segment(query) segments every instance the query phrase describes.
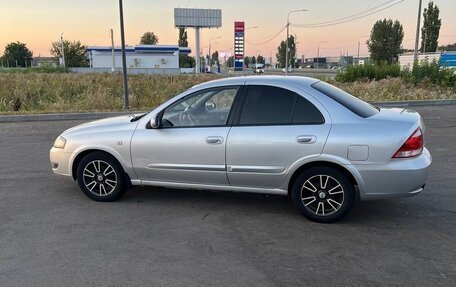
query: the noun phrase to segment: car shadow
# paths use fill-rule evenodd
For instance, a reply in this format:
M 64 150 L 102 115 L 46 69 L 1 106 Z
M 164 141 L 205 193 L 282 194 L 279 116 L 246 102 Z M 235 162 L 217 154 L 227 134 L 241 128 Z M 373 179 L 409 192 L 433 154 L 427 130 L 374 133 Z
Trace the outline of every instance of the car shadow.
M 240 193 L 215 191 L 176 189 L 153 187 L 133 187 L 121 200 L 126 203 L 156 204 L 163 208 L 169 207 L 171 212 L 177 208 L 195 208 L 197 209 L 216 208 L 221 211 L 251 214 L 270 213 L 287 216 L 291 216 L 292 218 L 301 217 L 300 213 L 294 206 L 291 199 L 286 196 L 249 193 Z M 355 201 L 353 209 L 340 223 L 361 224 L 376 222 L 389 222 L 396 221 L 403 216 L 413 215 L 413 211 L 410 206 L 404 209 L 407 204 L 400 200 L 381 200 L 379 201 L 366 201 L 368 202 Z

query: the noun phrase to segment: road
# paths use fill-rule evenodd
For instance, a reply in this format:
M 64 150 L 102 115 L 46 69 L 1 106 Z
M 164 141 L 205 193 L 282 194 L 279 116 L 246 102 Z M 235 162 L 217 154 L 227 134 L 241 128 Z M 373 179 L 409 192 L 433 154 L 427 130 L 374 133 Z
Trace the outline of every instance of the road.
M 286 197 L 251 194 L 174 190 L 155 188 L 136 188 L 127 193 L 120 201 L 112 203 L 97 203 L 86 198 L 71 179 L 51 174 L 48 151 L 57 135 L 65 129 L 79 123 L 74 121 L 37 122 L 0 124 L 0 286 L 300 286 L 369 286 L 390 285 L 413 286 L 456 286 L 456 106 L 418 107 L 427 124 L 426 143 L 434 159 L 425 191 L 416 197 L 407 199 L 357 203 L 350 215 L 340 223 L 328 225 L 311 222 L 302 217 Z

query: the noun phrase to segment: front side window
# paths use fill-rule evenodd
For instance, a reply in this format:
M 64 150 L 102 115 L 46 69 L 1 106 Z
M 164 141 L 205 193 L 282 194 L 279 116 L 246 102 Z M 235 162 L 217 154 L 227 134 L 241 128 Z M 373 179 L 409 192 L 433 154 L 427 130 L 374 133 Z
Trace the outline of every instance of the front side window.
M 191 127 L 214 126 L 221 126 L 226 125 L 230 111 L 239 88 L 240 87 L 230 87 L 226 88 L 206 90 L 192 94 L 178 101 L 167 108 L 165 110 L 162 117 L 162 127 Z
M 240 125 L 279 125 L 302 124 L 320 124 L 324 123 L 324 117 L 316 107 L 303 97 L 291 91 L 281 88 L 269 86 L 249 86 L 246 93 L 244 103 L 242 107 L 239 122 Z

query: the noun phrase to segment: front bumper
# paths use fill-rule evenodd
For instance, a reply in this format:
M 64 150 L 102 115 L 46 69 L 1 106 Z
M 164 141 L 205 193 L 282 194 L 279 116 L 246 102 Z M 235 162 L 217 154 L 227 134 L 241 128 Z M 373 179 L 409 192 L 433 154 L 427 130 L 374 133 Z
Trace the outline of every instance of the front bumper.
M 432 162 L 432 158 L 428 150 L 424 147 L 422 154 L 418 157 L 407 159 L 393 159 L 386 163 L 378 165 L 355 165 L 361 176 L 364 183 L 363 190 L 360 190 L 360 194 L 361 200 L 370 200 L 396 198 L 414 196 L 423 190 L 428 173 L 428 169 Z
M 71 176 L 71 172 L 70 161 L 72 154 L 71 152 L 65 152 L 65 150 L 56 148 L 53 147 L 50 151 L 50 160 L 53 172 L 56 174 L 64 175 L 67 176 Z

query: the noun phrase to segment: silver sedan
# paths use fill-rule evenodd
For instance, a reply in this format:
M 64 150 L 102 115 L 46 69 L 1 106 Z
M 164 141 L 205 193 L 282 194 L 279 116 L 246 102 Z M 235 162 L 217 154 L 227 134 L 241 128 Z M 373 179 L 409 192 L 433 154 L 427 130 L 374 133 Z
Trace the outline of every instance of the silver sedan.
M 303 215 L 318 222 L 334 222 L 345 216 L 351 210 L 354 199 L 369 200 L 414 196 L 423 190 L 431 158 L 429 151 L 424 147 L 424 124 L 419 114 L 413 110 L 375 107 L 325 82 L 310 78 L 296 77 L 265 76 L 228 78 L 198 85 L 176 96 L 149 113 L 104 119 L 80 125 L 65 131 L 56 140 L 50 154 L 52 169 L 55 173 L 72 177 L 88 197 L 97 201 L 113 201 L 119 199 L 131 185 L 141 185 L 240 192 L 250 192 L 290 196 Z

